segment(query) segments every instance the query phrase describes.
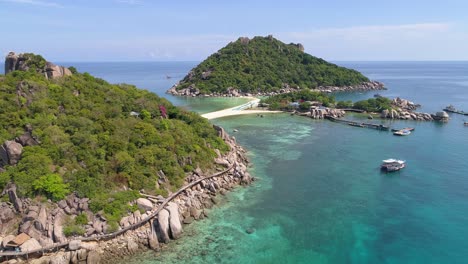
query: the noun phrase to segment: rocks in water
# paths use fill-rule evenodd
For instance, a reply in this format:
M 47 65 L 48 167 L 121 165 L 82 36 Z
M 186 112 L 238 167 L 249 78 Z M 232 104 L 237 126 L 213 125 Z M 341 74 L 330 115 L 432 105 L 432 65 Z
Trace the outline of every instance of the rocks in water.
M 380 118 L 395 119 L 407 120 L 424 121 L 429 121 L 438 120 L 435 116 L 427 113 L 415 112 L 414 110 L 421 106 L 412 102 L 408 100 L 397 97 L 397 98 L 393 99 L 391 104 L 394 108 L 390 110 L 385 109 L 381 111 Z
M 310 112 L 304 113 L 306 114 L 303 115 L 308 116 L 314 119 L 323 119 L 328 116 L 335 118 L 339 118 L 344 116 L 345 115 L 345 111 L 339 109 L 329 108 L 321 108 L 313 106 L 310 108 Z
M 157 234 L 155 233 L 150 230 L 148 233 L 148 245 L 150 249 L 154 250 L 159 251 L 160 247 L 158 239 Z M 153 225 L 155 224 L 153 223 L 152 223 Z
M 253 228 L 248 228 L 247 230 L 246 228 L 246 233 L 249 234 L 251 234 L 255 232 L 255 229 Z
M 153 209 L 153 205 L 151 201 L 145 198 L 138 198 L 136 202 L 139 208 L 145 211 L 151 211 Z
M 193 207 L 191 208 L 190 209 L 190 215 L 196 220 L 200 219 L 200 215 L 202 214 L 202 210 L 197 209 Z
M 168 210 L 170 215 L 169 220 L 171 235 L 172 239 L 178 239 L 182 233 L 183 232 L 178 209 L 179 209 L 177 204 L 172 202 L 171 201 L 168 205 L 167 210 Z
M 165 208 L 158 213 L 158 217 L 156 223 L 156 230 L 157 236 L 160 242 L 164 243 L 168 243 L 170 241 L 169 234 L 170 233 L 169 226 L 169 212 Z
M 392 100 L 391 104 L 396 107 L 407 111 L 413 111 L 417 109 L 417 108 L 421 106 L 420 104 L 416 104 L 408 100 L 397 97 Z
M 449 114 L 444 111 L 439 111 L 441 112 L 437 112 L 435 115 L 431 115 L 434 120 L 439 121 L 445 122 L 449 120 Z
M 184 217 L 183 223 L 186 224 L 191 224 L 194 220 L 194 218 L 190 216 L 185 218 Z

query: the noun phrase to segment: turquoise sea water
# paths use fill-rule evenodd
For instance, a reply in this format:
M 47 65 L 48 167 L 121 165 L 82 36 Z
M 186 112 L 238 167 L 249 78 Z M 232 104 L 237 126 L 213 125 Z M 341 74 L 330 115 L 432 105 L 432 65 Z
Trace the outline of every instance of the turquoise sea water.
M 252 163 L 251 173 L 259 179 L 251 187 L 238 189 L 226 196 L 222 205 L 211 210 L 209 218 L 186 227 L 184 237 L 169 244 L 162 254 L 149 252 L 133 258 L 135 263 L 389 263 L 468 263 L 468 128 L 462 124 L 467 117 L 453 115 L 449 123 L 397 121 L 387 123 L 393 127 L 411 126 L 416 128 L 413 134 L 407 137 L 396 137 L 388 133 L 277 113 L 260 118 L 255 116 L 226 117 L 212 121 L 230 131 L 239 130 L 231 133 L 248 150 Z M 468 112 L 468 62 L 348 62 L 339 64 L 357 69 L 373 79 L 384 82 L 389 90 L 378 93 L 392 97 L 399 96 L 423 104 L 422 111 L 435 112 L 450 104 Z M 204 107 L 202 99 L 185 99 L 168 96 L 162 93 L 197 63 L 111 63 L 105 67 L 95 63 L 75 64 L 80 71 L 88 71 L 109 81 L 134 83 L 166 97 L 176 104 L 202 113 L 238 103 L 230 100 L 212 99 L 210 108 Z M 380 160 L 393 157 L 407 160 L 407 168 L 397 173 L 384 174 L 379 171 Z M 356 100 L 372 97 L 375 92 L 338 94 L 337 98 Z M 253 234 L 245 233 L 248 228 L 256 229 Z M 167 80 L 166 75 L 175 76 Z

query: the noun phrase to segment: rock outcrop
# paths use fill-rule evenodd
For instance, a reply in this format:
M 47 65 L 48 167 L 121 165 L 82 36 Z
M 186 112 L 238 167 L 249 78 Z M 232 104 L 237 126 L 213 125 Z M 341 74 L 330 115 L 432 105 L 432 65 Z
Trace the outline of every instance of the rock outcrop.
M 253 96 L 270 96 L 300 91 L 302 89 L 299 87 L 293 87 L 286 83 L 284 83 L 281 89 L 271 92 L 245 93 L 239 90 L 232 87 L 227 87 L 224 92 L 220 93 L 215 93 L 205 94 L 201 93 L 199 89 L 195 85 L 191 85 L 188 87 L 183 89 L 177 90 L 178 84 L 176 84 L 168 90 L 166 93 L 178 96 L 183 96 L 194 97 L 198 96 L 213 97 L 230 97 Z M 364 82 L 360 84 L 356 85 L 348 86 L 320 86 L 311 90 L 316 90 L 329 93 L 334 92 L 345 91 L 349 92 L 358 91 L 363 91 L 384 90 L 385 88 L 383 83 L 376 81 L 372 81 L 368 82 Z
M 156 227 L 156 232 L 160 242 L 164 243 L 168 243 L 170 240 L 169 233 L 170 235 L 170 229 L 169 218 L 170 214 L 165 208 L 158 213 L 158 215 Z
M 0 147 L 0 167 L 2 167 L 6 165 L 16 165 L 20 159 L 22 154 L 23 146 L 20 144 L 14 141 L 8 141 L 8 140 L 1 146 Z
M 138 198 L 136 202 L 139 208 L 145 211 L 151 211 L 153 209 L 153 205 L 152 202 L 147 199 L 143 198 Z
M 39 60 L 43 60 L 43 58 L 39 56 L 28 53 L 17 54 L 14 52 L 9 52 L 5 59 L 5 74 L 9 74 L 7 73 L 18 70 L 21 71 L 27 71 L 31 68 L 33 64 L 38 63 L 31 58 L 35 58 Z M 51 79 L 72 75 L 72 72 L 68 68 L 61 66 L 56 65 L 50 62 L 46 62 L 42 65 L 34 65 L 36 71 L 44 75 L 46 78 Z
M 421 121 L 444 121 L 448 120 L 448 114 L 445 118 L 441 112 L 439 116 L 427 113 L 424 113 L 413 111 L 422 105 L 418 105 L 408 100 L 397 97 L 393 99 L 391 103 L 394 109 L 388 110 L 386 109 L 381 112 L 380 116 L 381 118 L 390 119 L 410 120 Z
M 183 231 L 179 214 L 179 208 L 177 204 L 172 202 L 171 201 L 168 205 L 167 209 L 169 212 L 169 222 L 171 234 L 172 239 L 178 239 L 181 235 Z
M 22 252 L 26 252 L 40 249 L 42 247 L 40 243 L 34 238 L 30 238 L 30 239 L 23 243 L 20 247 L 20 248 Z
M 84 227 L 86 231 L 85 236 L 94 236 L 106 233 L 107 221 L 101 213 L 93 214 L 88 210 L 88 199 L 78 197 L 73 193 L 57 203 L 37 204 L 29 199 L 24 199 L 21 208 L 23 208 L 22 219 L 18 229 L 31 237 L 28 248 L 37 248 L 50 246 L 54 243 L 67 242 L 67 246 L 62 249 L 66 251 L 59 251 L 36 260 L 32 263 L 110 263 L 114 259 L 134 254 L 143 248 L 150 248 L 154 250 L 162 250 L 160 243 L 168 243 L 173 239 L 179 238 L 183 233 L 182 222 L 189 224 L 194 221 L 205 218 L 208 214 L 206 209 L 220 203 L 222 195 L 236 186 L 250 183 L 253 179 L 247 171 L 248 162 L 245 156 L 245 150 L 236 144 L 235 138 L 229 136 L 222 127 L 215 126 L 219 136 L 229 145 L 230 151 L 224 155 L 219 151 L 215 151 L 218 155 L 217 159 L 227 165 L 228 171 L 216 177 L 204 178 L 216 172 L 209 171 L 205 172 L 198 168 L 187 176 L 184 186 L 197 181 L 198 183 L 186 189 L 177 196 L 160 211 L 156 218 L 135 227 L 111 239 L 107 238 L 98 242 L 85 242 L 76 237 L 67 239 L 62 232 L 67 223 L 68 218 L 72 219 L 82 212 L 87 213 L 89 221 Z M 143 213 L 136 211 L 120 219 L 120 229 L 137 223 L 151 215 L 164 200 L 163 196 L 147 196 L 151 198 L 134 201 L 134 205 L 146 205 L 147 212 Z M 14 206 L 5 203 L 1 203 L 0 219 L 8 220 L 15 215 Z M 6 236 L 0 233 L 0 240 L 5 244 L 16 236 Z M 10 190 L 14 193 L 14 186 L 10 186 Z M 219 171 L 226 170 L 218 166 Z M 23 201 L 18 198 L 19 202 Z

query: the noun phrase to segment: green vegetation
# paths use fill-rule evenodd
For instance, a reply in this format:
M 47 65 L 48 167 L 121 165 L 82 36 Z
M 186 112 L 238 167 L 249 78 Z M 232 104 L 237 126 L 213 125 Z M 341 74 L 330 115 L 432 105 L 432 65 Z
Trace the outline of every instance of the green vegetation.
M 138 189 L 153 194 L 166 193 L 183 185 L 185 174 L 198 166 L 204 170 L 212 168 L 216 148 L 225 153 L 229 148 L 217 135 L 216 131 L 207 120 L 194 113 L 188 112 L 174 106 L 166 100 L 154 94 L 127 84 L 112 85 L 87 73 L 74 75 L 58 79 L 48 80 L 42 75 L 33 71 L 15 71 L 0 77 L 0 142 L 11 140 L 23 134 L 26 125 L 30 125 L 40 145 L 24 147 L 20 162 L 15 166 L 5 166 L 5 172 L 0 173 L 0 189 L 4 187 L 9 180 L 17 183 L 19 195 L 32 197 L 36 195 L 43 195 L 54 200 L 59 200 L 74 190 L 81 197 L 91 197 L 90 207 L 96 212 L 102 210 L 110 221 L 115 221 L 128 211 L 136 210 L 127 203 L 138 196 Z M 37 67 L 41 67 L 42 57 L 33 55 Z M 68 234 L 74 234 L 82 232 L 71 225 Z M 130 112 L 138 112 L 139 116 L 131 115 Z M 156 182 L 161 179 L 165 182 L 160 185 Z M 130 189 L 135 191 L 121 191 Z
M 53 173 L 42 176 L 38 179 L 33 182 L 33 189 L 39 193 L 42 193 L 53 200 L 56 201 L 63 199 L 69 192 L 69 186 L 63 182 L 63 178 L 59 174 Z
M 372 98 L 365 100 L 359 101 L 354 103 L 353 108 L 363 110 L 367 112 L 380 112 L 383 110 L 388 109 L 388 110 L 392 109 L 391 100 L 388 98 L 384 97 L 381 97 L 377 98 Z
M 27 62 L 27 64 L 29 68 L 29 70 L 41 71 L 44 69 L 46 65 L 46 61 L 41 55 L 37 55 L 32 53 L 24 53 L 23 56 Z
M 86 214 L 84 213 L 82 213 L 78 215 L 75 219 L 75 223 L 78 225 L 86 225 L 88 222 L 88 218 Z
M 299 103 L 299 110 L 307 110 L 311 107 L 307 102 L 313 101 L 321 103 L 324 107 L 334 107 L 342 109 L 348 108 L 352 108 L 366 111 L 367 112 L 380 112 L 385 109 L 392 110 L 391 100 L 385 97 L 373 98 L 356 102 L 348 101 L 340 101 L 336 102 L 334 97 L 321 92 L 305 89 L 300 91 L 275 95 L 262 100 L 261 103 L 268 104 L 270 110 L 289 110 L 296 109 L 289 103 L 295 102 Z
M 282 94 L 271 96 L 261 101 L 261 102 L 269 105 L 269 110 L 290 110 L 294 108 L 289 103 L 295 102 L 299 102 L 299 108 L 303 110 L 307 110 L 310 108 L 310 104 L 307 102 L 320 102 L 324 106 L 330 106 L 334 105 L 335 101 L 334 97 L 328 95 L 324 93 L 316 91 L 312 91 L 308 89 L 305 89 L 300 91 Z
M 85 234 L 85 230 L 84 225 L 87 224 L 87 218 L 85 214 L 81 214 L 79 215 L 73 219 L 69 216 L 66 217 L 65 222 L 63 228 L 63 234 L 68 237 L 71 236 L 81 236 Z M 82 221 L 86 219 L 86 222 Z
M 177 90 L 193 85 L 203 93 L 210 93 L 215 92 L 224 93 L 228 87 L 237 88 L 244 92 L 256 92 L 277 91 L 287 84 L 292 87 L 313 88 L 320 86 L 342 86 L 358 84 L 370 80 L 357 71 L 338 66 L 316 57 L 310 55 L 300 50 L 296 44 L 286 44 L 271 37 L 256 37 L 247 42 L 243 37 L 216 52 L 191 71 L 180 83 Z
M 109 195 L 103 194 L 96 195 L 94 199 L 91 200 L 90 205 L 90 209 L 95 213 L 102 211 L 107 220 L 109 224 L 113 222 L 117 223 L 121 218 L 124 215 L 128 212 L 133 212 L 139 209 L 136 205 L 131 205 L 128 203 L 140 197 L 138 191 L 121 191 Z

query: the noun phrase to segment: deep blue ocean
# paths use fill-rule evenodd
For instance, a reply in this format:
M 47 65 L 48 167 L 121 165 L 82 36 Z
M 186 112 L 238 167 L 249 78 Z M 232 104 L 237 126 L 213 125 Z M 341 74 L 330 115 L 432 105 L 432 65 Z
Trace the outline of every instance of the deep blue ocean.
M 415 126 L 415 131 L 408 137 L 395 137 L 391 133 L 353 127 L 321 120 L 316 120 L 284 114 L 271 114 L 261 118 L 254 116 L 228 117 L 212 121 L 232 133 L 248 151 L 252 162 L 251 173 L 259 179 L 251 187 L 241 188 L 228 194 L 221 205 L 211 210 L 209 218 L 186 227 L 184 237 L 169 244 L 162 253 L 149 252 L 132 258 L 134 263 L 397 263 L 468 263 L 468 128 L 462 124 L 467 117 L 452 114 L 449 123 L 373 120 L 395 127 Z M 422 104 L 421 111 L 435 113 L 450 104 L 468 112 L 468 62 L 338 62 L 338 64 L 359 70 L 371 79 L 384 82 L 388 90 L 378 93 L 392 98 L 398 96 Z M 130 83 L 157 93 L 176 104 L 201 113 L 236 105 L 245 99 L 182 98 L 165 95 L 165 91 L 197 64 L 196 62 L 137 62 L 133 63 L 65 63 L 114 83 Z M 397 158 L 407 160 L 407 169 L 391 174 L 382 174 L 379 169 L 381 159 Z M 335 94 L 338 99 L 357 100 L 373 97 L 376 92 Z M 256 230 L 252 235 L 245 232 L 250 228 Z

